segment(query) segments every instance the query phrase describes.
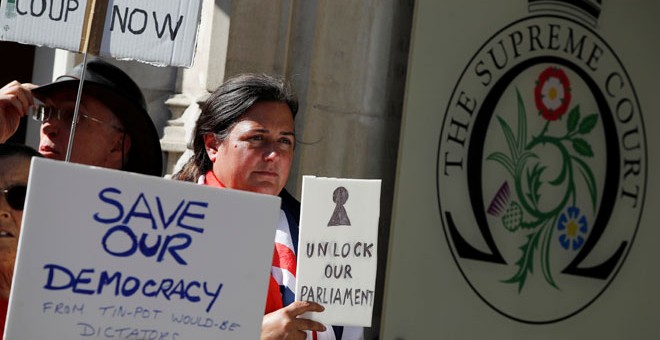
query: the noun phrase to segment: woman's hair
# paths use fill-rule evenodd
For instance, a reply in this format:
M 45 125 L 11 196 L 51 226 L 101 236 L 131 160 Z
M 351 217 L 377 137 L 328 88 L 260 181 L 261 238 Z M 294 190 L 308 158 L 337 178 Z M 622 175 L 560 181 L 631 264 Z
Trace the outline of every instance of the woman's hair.
M 0 158 L 4 158 L 12 156 L 20 156 L 29 159 L 34 156 L 39 157 L 43 156 L 33 148 L 29 146 L 21 144 L 7 143 L 3 143 L 5 144 L 0 144 Z
M 237 122 L 248 109 L 258 102 L 281 102 L 288 106 L 294 118 L 298 110 L 298 102 L 296 97 L 292 92 L 288 84 L 281 79 L 264 74 L 241 74 L 226 81 L 214 91 L 201 107 L 201 112 L 194 129 L 192 143 L 193 155 L 181 169 L 172 178 L 178 180 L 195 182 L 202 175 L 212 169 L 212 163 L 207 154 L 204 141 L 204 136 L 210 133 L 215 134 L 218 139 L 223 141 Z

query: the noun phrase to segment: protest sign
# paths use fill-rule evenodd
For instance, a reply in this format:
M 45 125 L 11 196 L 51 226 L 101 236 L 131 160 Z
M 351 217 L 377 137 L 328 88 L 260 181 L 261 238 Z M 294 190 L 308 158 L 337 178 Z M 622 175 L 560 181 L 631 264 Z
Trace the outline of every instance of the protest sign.
M 191 66 L 194 54 L 198 27 L 200 22 L 201 0 L 9 0 L 0 3 L 0 40 L 5 40 L 64 49 L 76 52 L 87 52 L 87 43 L 98 46 L 99 50 L 89 52 L 100 56 L 142 61 L 160 65 Z M 95 29 L 89 25 L 98 25 L 98 34 L 88 35 Z M 105 15 L 93 16 L 96 10 L 105 11 Z M 90 20 L 91 16 L 101 19 L 97 21 Z M 89 43 L 88 39 L 95 40 Z
M 5 339 L 72 339 L 89 338 L 148 339 L 259 339 L 271 262 L 274 236 L 280 212 L 280 201 L 277 197 L 227 189 L 220 189 L 142 175 L 35 158 L 32 164 L 8 316 Z
M 370 326 L 375 295 L 375 284 L 377 265 L 377 246 L 381 180 L 368 180 L 325 178 L 317 178 L 313 176 L 303 176 L 303 182 L 301 215 L 298 254 L 296 288 L 296 300 L 317 302 L 325 307 L 325 311 L 321 313 L 308 313 L 303 316 L 327 324 L 353 326 Z

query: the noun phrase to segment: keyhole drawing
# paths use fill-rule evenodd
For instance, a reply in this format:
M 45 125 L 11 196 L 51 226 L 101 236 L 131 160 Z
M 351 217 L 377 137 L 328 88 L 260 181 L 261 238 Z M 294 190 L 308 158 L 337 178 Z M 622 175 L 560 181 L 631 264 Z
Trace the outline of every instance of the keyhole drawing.
M 333 226 L 339 226 L 341 225 L 350 226 L 351 224 L 345 209 L 344 206 L 349 197 L 348 190 L 342 186 L 335 189 L 333 193 L 333 200 L 336 204 L 336 206 L 329 222 L 328 223 L 328 227 Z

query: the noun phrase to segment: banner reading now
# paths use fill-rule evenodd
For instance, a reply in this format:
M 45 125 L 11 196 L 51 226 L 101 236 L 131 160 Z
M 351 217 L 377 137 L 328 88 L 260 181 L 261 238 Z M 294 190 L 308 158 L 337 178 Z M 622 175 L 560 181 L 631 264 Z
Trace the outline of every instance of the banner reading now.
M 99 46 L 98 51 L 99 56 L 141 61 L 159 65 L 191 66 L 194 55 L 198 26 L 200 21 L 201 1 L 165 0 L 114 0 L 110 2 L 106 0 L 7 0 L 0 5 L 0 39 L 34 45 L 65 49 L 76 52 L 85 52 L 85 43 Z M 98 16 L 91 19 L 95 11 L 105 11 L 105 16 Z M 93 33 L 92 25 L 98 25 L 98 34 Z M 92 35 L 88 38 L 87 30 L 92 30 Z M 104 19 L 97 23 L 96 18 Z

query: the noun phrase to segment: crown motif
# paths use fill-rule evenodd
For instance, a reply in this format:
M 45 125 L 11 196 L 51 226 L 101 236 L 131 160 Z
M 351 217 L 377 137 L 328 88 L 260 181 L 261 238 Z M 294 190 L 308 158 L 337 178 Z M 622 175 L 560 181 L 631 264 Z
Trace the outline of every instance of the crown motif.
M 601 0 L 528 0 L 528 8 L 529 12 L 546 11 L 558 12 L 563 14 L 570 15 L 596 28 L 601 9 Z

